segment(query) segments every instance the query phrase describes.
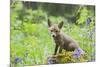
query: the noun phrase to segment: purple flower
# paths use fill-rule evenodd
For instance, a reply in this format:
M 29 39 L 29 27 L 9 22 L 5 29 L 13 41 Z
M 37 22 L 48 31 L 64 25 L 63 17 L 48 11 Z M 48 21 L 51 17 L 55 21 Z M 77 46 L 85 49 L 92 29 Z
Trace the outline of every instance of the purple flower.
M 50 57 L 48 59 L 48 64 L 55 64 L 56 62 L 56 60 L 54 58 Z
M 15 64 L 20 63 L 22 63 L 22 59 L 18 57 L 16 57 L 15 60 Z
M 80 54 L 76 53 L 74 54 L 73 55 L 74 58 L 79 58 L 80 56 Z
M 80 48 L 79 48 L 75 50 L 73 54 L 73 58 L 79 58 L 82 53 L 83 55 L 84 51 Z
M 91 18 L 88 18 L 86 21 L 86 25 L 88 26 L 91 22 Z
M 15 62 L 18 62 L 19 58 L 17 56 L 15 59 Z

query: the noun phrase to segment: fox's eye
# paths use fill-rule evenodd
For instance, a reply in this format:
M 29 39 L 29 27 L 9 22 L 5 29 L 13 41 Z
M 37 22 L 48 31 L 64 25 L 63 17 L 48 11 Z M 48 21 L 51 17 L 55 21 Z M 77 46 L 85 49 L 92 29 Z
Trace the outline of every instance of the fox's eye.
M 53 32 L 53 30 L 50 31 Z
M 57 30 L 54 32 L 59 32 Z

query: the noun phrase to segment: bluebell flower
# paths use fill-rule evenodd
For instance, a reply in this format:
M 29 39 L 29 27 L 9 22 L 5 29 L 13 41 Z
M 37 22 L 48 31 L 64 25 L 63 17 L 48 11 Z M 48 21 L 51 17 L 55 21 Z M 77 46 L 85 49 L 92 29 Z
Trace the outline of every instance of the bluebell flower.
M 15 64 L 20 63 L 22 63 L 22 59 L 18 57 L 15 57 L 15 61 L 14 59 L 15 63 Z
M 17 63 L 19 59 L 17 56 L 15 59 L 15 63 Z
M 84 51 L 80 48 L 79 48 L 75 50 L 73 54 L 73 58 L 79 58 L 82 53 L 83 55 Z
M 56 63 L 56 60 L 54 58 L 50 57 L 48 59 L 48 64 L 52 64 Z
M 91 18 L 89 18 L 86 20 L 86 24 L 87 26 L 90 25 L 91 21 Z

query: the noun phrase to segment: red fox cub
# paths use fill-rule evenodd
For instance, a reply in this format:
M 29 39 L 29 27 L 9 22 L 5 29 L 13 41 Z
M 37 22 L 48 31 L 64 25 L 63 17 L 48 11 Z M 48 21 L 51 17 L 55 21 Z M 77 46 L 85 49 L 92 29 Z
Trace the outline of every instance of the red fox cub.
M 59 48 L 59 53 L 63 52 L 62 51 L 62 49 L 66 50 L 67 51 L 74 51 L 79 48 L 80 48 L 77 42 L 69 36 L 64 34 L 61 30 L 62 26 L 63 26 L 63 22 L 62 22 L 58 24 L 52 24 L 52 23 L 48 18 L 48 23 L 49 31 L 50 31 L 53 38 L 56 44 L 55 49 L 54 55 L 56 55 L 58 50 L 58 46 Z

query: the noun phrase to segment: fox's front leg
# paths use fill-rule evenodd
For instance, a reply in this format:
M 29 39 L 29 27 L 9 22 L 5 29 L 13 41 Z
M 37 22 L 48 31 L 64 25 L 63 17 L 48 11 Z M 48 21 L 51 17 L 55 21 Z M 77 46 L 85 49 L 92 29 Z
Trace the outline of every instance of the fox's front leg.
M 61 40 L 60 45 L 59 53 L 61 53 L 64 45 L 64 42 L 62 41 Z
M 58 45 L 56 44 L 54 55 L 56 55 L 58 49 Z
M 59 52 L 60 54 L 62 51 L 62 47 L 60 47 Z

